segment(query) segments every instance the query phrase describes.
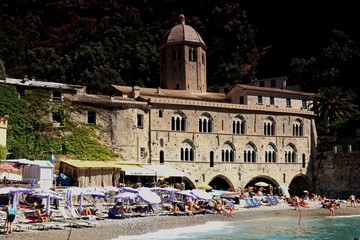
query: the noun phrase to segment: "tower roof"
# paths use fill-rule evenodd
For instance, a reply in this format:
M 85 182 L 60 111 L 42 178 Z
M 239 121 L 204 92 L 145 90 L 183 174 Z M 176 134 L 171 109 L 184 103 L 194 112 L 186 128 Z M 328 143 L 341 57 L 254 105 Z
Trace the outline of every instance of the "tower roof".
M 180 23 L 176 25 L 167 32 L 163 38 L 162 43 L 161 41 L 161 46 L 165 44 L 173 44 L 185 42 L 201 45 L 204 49 L 206 46 L 203 40 L 200 35 L 195 29 L 190 26 L 185 24 L 185 17 L 182 13 L 179 17 L 180 21 Z

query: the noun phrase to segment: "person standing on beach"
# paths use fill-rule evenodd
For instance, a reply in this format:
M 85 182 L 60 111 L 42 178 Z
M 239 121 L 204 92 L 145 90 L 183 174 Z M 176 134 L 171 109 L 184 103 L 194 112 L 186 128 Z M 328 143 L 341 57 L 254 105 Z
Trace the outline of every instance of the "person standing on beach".
M 15 211 L 11 206 L 7 205 L 2 209 L 6 212 L 5 226 L 3 227 L 6 227 L 6 234 L 12 234 L 13 226 L 14 225 L 12 225 L 16 215 L 16 213 Z
M 353 195 L 351 195 L 349 199 L 352 207 L 356 207 L 355 202 L 355 196 Z
M 335 216 L 335 210 L 336 204 L 335 200 L 331 199 L 330 203 L 329 204 L 330 216 Z
M 270 183 L 269 185 L 269 195 L 272 196 L 273 196 L 273 187 Z

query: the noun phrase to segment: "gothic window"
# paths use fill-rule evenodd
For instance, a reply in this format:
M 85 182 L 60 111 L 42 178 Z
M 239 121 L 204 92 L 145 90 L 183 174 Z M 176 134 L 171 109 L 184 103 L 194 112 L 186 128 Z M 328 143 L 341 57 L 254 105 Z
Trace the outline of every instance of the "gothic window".
M 171 119 L 171 130 L 176 131 L 185 131 L 186 118 L 181 114 L 177 113 L 173 115 Z
M 189 60 L 192 61 L 196 61 L 197 59 L 196 55 L 197 57 L 197 50 L 194 48 L 190 48 L 189 51 Z
M 173 60 L 181 60 L 181 51 L 179 50 L 173 50 Z
M 214 153 L 212 150 L 210 153 L 210 166 L 211 168 L 214 167 Z
M 270 118 L 267 118 L 264 123 L 264 135 L 275 135 L 275 125 L 276 127 L 274 120 Z
M 164 152 L 162 149 L 160 152 L 160 164 L 164 163 Z
M 286 146 L 285 151 L 285 163 L 292 163 L 297 162 L 297 154 L 295 146 L 294 146 L 291 144 L 290 144 Z
M 265 155 L 265 162 L 268 163 L 275 163 L 276 161 L 276 150 L 274 145 L 272 144 L 268 144 L 266 148 Z
M 297 121 L 296 119 L 293 123 L 293 136 L 303 136 L 303 125 L 302 121 L 297 119 Z
M 221 155 L 222 159 L 222 162 L 234 162 L 235 156 L 235 150 L 234 146 L 230 143 L 225 143 L 223 147 L 222 148 L 222 157 Z
M 212 132 L 213 120 L 210 114 L 206 113 L 203 113 L 199 119 L 199 132 Z
M 244 162 L 251 163 L 255 163 L 256 161 L 256 150 L 255 146 L 251 143 L 249 143 L 245 146 L 244 153 Z
M 236 116 L 233 120 L 232 124 L 233 134 L 241 134 L 241 135 L 245 134 L 245 130 L 246 124 L 245 119 L 241 116 Z
M 194 148 L 195 148 L 191 141 L 187 140 L 186 141 L 185 140 L 181 146 L 180 151 L 180 160 L 183 161 L 194 161 L 194 155 L 195 157 Z

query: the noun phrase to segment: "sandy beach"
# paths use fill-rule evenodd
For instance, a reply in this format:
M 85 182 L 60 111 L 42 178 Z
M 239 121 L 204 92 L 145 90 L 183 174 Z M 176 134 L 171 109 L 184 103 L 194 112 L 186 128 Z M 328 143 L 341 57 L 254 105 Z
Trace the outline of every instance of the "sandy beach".
M 298 211 L 284 203 L 279 204 L 275 206 L 262 206 L 254 208 L 245 208 L 243 203 L 237 206 L 237 209 L 232 213 L 232 217 L 227 217 L 223 215 L 209 214 L 203 215 L 203 214 L 191 216 L 157 216 L 139 217 L 124 219 L 115 219 L 93 220 L 97 222 L 97 227 L 77 228 L 66 228 L 62 230 L 37 230 L 33 229 L 25 232 L 15 232 L 11 235 L 0 235 L 0 239 L 33 240 L 45 239 L 48 240 L 87 239 L 98 240 L 107 240 L 129 235 L 138 235 L 151 232 L 155 232 L 162 229 L 165 229 L 203 224 L 209 221 L 242 221 L 252 219 L 257 219 L 273 217 L 275 218 L 284 216 L 297 218 L 301 217 L 301 221 L 306 221 L 306 218 L 317 216 L 321 217 L 330 216 L 329 210 L 322 208 L 319 202 L 313 202 L 309 201 L 310 208 L 302 208 Z M 360 204 L 357 208 L 351 207 L 349 203 L 344 203 L 334 211 L 337 216 L 344 215 L 360 215 Z

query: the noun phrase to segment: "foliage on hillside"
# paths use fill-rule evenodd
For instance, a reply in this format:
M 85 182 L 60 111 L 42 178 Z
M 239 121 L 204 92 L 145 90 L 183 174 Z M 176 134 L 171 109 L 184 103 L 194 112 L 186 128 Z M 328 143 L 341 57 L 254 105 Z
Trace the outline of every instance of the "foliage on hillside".
M 5 0 L 0 3 L 2 11 L 0 26 L 0 59 L 4 61 L 8 76 L 22 78 L 25 74 L 40 80 L 58 82 L 79 84 L 88 86 L 89 91 L 93 93 L 104 91 L 111 84 L 157 87 L 159 83 L 159 56 L 157 50 L 164 34 L 179 21 L 179 15 L 183 12 L 181 5 L 185 4 L 190 7 L 184 13 L 187 18 L 186 23 L 198 31 L 203 38 L 209 49 L 207 59 L 209 68 L 208 77 L 209 85 L 217 83 L 220 78 L 222 82 L 249 82 L 251 77 L 255 74 L 257 62 L 262 54 L 261 48 L 257 47 L 254 40 L 255 29 L 247 20 L 245 10 L 237 3 L 230 1 L 218 1 L 202 3 L 197 3 L 198 8 L 192 3 L 175 2 L 163 0 L 144 3 L 143 1 L 119 1 L 107 0 L 103 1 L 61 0 L 42 1 L 38 0 L 20 2 L 9 0 Z
M 45 159 L 49 159 L 51 152 L 54 152 L 56 156 L 64 155 L 73 159 L 86 160 L 114 160 L 116 156 L 108 147 L 100 143 L 96 137 L 95 131 L 90 126 L 74 124 L 66 114 L 71 106 L 64 104 L 53 107 L 49 103 L 50 93 L 44 90 L 29 90 L 25 92 L 25 98 L 19 99 L 15 86 L 0 85 L 0 102 L 6 103 L 0 106 L 0 112 L 4 115 L 9 115 L 8 125 L 7 146 L 12 158 Z M 62 113 L 61 117 L 63 120 L 60 127 L 54 127 L 54 123 L 50 121 L 50 117 L 53 112 Z

